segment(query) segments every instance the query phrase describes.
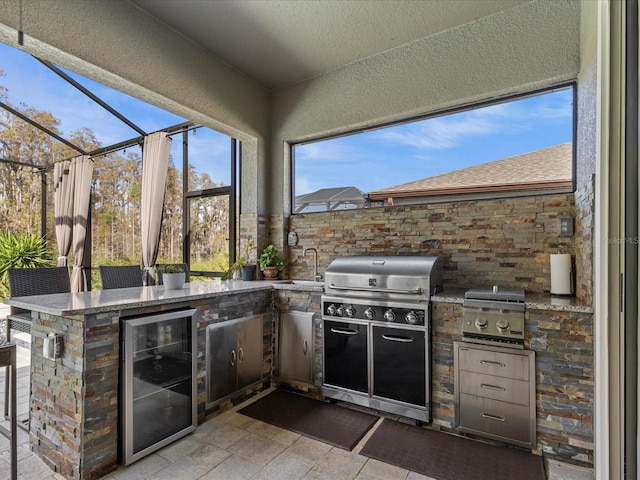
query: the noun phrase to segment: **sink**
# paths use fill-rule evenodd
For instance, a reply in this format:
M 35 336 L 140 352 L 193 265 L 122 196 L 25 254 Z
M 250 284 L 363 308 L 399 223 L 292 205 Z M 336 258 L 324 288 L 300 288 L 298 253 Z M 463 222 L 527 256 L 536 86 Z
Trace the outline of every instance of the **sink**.
M 318 287 L 324 287 L 324 282 L 319 281 L 305 280 L 279 280 L 272 283 L 285 284 L 290 284 L 303 286 Z
M 291 280 L 291 283 L 295 285 L 312 286 L 320 286 L 324 287 L 324 282 L 313 281 L 309 280 Z

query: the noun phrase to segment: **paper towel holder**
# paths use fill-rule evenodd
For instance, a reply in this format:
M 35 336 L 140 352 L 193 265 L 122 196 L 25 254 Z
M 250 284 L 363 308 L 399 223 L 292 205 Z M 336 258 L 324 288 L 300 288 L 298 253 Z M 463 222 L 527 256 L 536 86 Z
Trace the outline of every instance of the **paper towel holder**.
M 550 294 L 556 296 L 572 296 L 575 292 L 575 271 L 573 261 L 571 254 L 550 254 Z

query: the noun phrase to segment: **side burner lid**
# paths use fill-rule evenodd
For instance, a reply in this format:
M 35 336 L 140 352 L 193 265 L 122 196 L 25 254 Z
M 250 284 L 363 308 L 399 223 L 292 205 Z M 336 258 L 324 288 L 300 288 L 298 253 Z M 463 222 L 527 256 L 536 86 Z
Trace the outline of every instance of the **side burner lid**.
M 492 289 L 470 289 L 465 292 L 465 299 L 492 300 L 497 301 L 520 302 L 525 302 L 525 295 L 523 290 L 516 290 L 500 289 L 498 285 L 494 285 Z

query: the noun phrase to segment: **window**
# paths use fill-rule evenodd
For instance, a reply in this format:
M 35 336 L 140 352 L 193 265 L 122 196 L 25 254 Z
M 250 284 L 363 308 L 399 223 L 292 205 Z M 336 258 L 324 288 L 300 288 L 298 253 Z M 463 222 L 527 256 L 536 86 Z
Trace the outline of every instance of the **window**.
M 189 264 L 191 271 L 202 276 L 220 276 L 228 270 L 230 257 L 235 250 L 236 210 L 236 175 L 239 158 L 240 143 L 234 139 L 209 129 L 200 129 L 195 136 L 191 135 L 188 141 L 189 148 L 188 155 L 183 161 L 187 171 L 185 199 L 185 257 Z
M 164 210 L 157 263 L 188 263 L 193 276 L 218 276 L 227 270 L 231 241 L 234 237 L 234 227 L 229 220 L 235 216 L 233 191 L 230 184 L 237 160 L 235 156 L 236 140 L 204 127 L 190 127 L 173 134 L 164 201 Z M 139 264 L 141 259 L 140 206 L 142 161 L 142 151 L 138 144 L 119 152 L 97 157 L 95 163 L 94 185 L 92 191 L 92 264 Z M 93 281 L 99 281 L 96 272 Z M 188 172 L 185 180 L 184 171 Z
M 351 134 L 292 146 L 294 179 L 293 212 L 299 213 L 447 201 L 460 198 L 483 198 L 573 191 L 575 110 L 575 88 L 574 84 L 503 101 L 484 104 Z

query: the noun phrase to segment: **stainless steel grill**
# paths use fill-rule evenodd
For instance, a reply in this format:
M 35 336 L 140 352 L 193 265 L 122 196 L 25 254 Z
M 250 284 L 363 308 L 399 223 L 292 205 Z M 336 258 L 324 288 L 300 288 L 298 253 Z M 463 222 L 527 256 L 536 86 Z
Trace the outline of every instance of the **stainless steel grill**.
M 430 422 L 430 299 L 432 294 L 442 289 L 442 261 L 437 257 L 375 257 L 345 257 L 334 260 L 325 271 L 325 294 L 322 298 L 322 306 L 324 331 L 323 394 L 327 397 L 345 401 L 409 417 L 422 422 Z

